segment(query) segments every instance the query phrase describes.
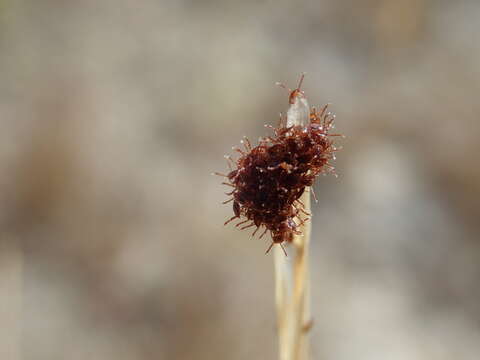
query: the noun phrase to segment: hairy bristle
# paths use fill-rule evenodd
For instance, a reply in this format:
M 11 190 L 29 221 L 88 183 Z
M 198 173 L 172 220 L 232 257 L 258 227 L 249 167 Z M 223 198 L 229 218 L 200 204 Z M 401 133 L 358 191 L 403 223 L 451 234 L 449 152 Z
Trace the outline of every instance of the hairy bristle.
M 334 152 L 338 150 L 333 145 L 333 141 L 329 138 L 340 134 L 328 134 L 333 126 L 334 116 L 326 111 L 327 105 L 318 112 L 314 107 L 310 111 L 310 124 L 285 127 L 280 124 L 277 128 L 267 125 L 273 129 L 274 136 L 262 138 L 257 146 L 253 147 L 246 137 L 243 142 L 246 151 L 234 148 L 241 156 L 233 162 L 236 167 L 227 175 L 217 174 L 227 178 L 228 182 L 223 183 L 234 188 L 232 193 L 235 218 L 245 217 L 251 224 L 242 228 L 264 226 L 271 234 L 274 243 L 281 243 L 285 241 L 291 241 L 293 234 L 298 234 L 301 224 L 307 221 L 309 214 L 303 210 L 303 205 L 299 200 L 306 187 L 311 187 L 319 173 L 334 173 L 334 167 L 328 162 L 334 159 Z M 302 219 L 300 213 L 307 217 Z M 298 222 L 293 221 L 298 218 Z

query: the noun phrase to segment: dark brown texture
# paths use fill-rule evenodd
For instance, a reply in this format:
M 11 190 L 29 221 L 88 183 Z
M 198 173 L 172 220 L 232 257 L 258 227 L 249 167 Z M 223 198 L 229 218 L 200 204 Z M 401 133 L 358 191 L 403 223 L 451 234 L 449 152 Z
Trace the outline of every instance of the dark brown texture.
M 240 158 L 234 163 L 236 169 L 232 168 L 228 175 L 217 174 L 228 179 L 223 184 L 233 187 L 233 191 L 226 194 L 233 196 L 226 203 L 233 201 L 233 208 L 234 216 L 225 222 L 226 224 L 243 216 L 245 220 L 239 222 L 236 226 L 244 225 L 241 229 L 256 227 L 253 237 L 262 225 L 265 229 L 261 237 L 269 230 L 274 244 L 292 240 L 294 234 L 301 234 L 299 227 L 308 220 L 310 214 L 305 211 L 299 199 L 304 192 L 306 187 L 312 186 L 317 176 L 325 172 L 334 172 L 334 168 L 329 162 L 336 150 L 330 137 L 339 134 L 328 134 L 333 126 L 334 116 L 327 112 L 327 104 L 319 113 L 314 107 L 310 111 L 310 123 L 306 125 L 283 126 L 281 120 L 278 128 L 273 128 L 274 136 L 263 138 L 257 146 L 252 148 L 250 142 L 245 138 L 243 142 L 245 150 L 234 148 L 240 154 Z M 297 96 L 304 96 L 300 89 L 303 74 L 298 88 L 290 92 L 289 103 L 292 104 Z

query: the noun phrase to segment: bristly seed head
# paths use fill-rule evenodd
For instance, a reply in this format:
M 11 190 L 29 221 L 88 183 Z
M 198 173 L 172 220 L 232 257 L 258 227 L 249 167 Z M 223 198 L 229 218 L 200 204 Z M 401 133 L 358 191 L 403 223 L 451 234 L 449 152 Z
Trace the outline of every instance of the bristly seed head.
M 252 147 L 246 136 L 241 142 L 245 146 L 245 151 L 237 148 L 232 148 L 241 155 L 235 162 L 236 168 L 231 170 L 227 175 L 222 175 L 229 181 L 224 183 L 234 188 L 232 194 L 234 216 L 227 223 L 242 216 L 247 219 L 241 223 L 252 221 L 242 228 L 253 226 L 257 227 L 252 236 L 256 233 L 259 227 L 264 226 L 265 230 L 261 237 L 269 230 L 274 244 L 292 241 L 294 234 L 301 234 L 299 227 L 309 220 L 308 215 L 299 199 L 307 187 L 311 187 L 319 174 L 331 173 L 335 174 L 334 168 L 328 161 L 335 159 L 334 152 L 338 150 L 333 145 L 332 137 L 340 134 L 330 134 L 335 116 L 327 111 L 328 103 L 318 112 L 316 108 L 310 108 L 309 124 L 286 126 L 281 123 L 277 128 L 267 125 L 273 129 L 274 135 L 269 137 L 260 138 L 258 146 Z M 289 103 L 293 104 L 297 97 L 305 97 L 304 93 L 300 90 L 304 77 L 302 73 L 297 89 L 289 91 Z

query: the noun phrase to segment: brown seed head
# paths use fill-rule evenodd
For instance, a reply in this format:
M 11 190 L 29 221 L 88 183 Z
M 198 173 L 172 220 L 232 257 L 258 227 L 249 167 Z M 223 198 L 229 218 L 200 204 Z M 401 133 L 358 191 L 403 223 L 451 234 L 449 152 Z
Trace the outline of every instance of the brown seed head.
M 270 231 L 274 243 L 290 242 L 295 234 L 300 234 L 299 229 L 300 225 L 307 221 L 309 214 L 304 211 L 303 206 L 299 199 L 307 186 L 312 186 L 317 176 L 322 173 L 334 172 L 334 167 L 328 162 L 334 158 L 333 154 L 337 150 L 334 146 L 331 137 L 339 135 L 329 133 L 333 126 L 334 116 L 326 112 L 327 105 L 319 112 L 314 108 L 310 109 L 309 124 L 285 127 L 281 125 L 273 129 L 274 135 L 262 139 L 258 145 L 252 148 L 248 139 L 244 142 L 245 150 L 235 149 L 241 155 L 233 164 L 237 167 L 225 176 L 228 182 L 226 184 L 234 188 L 232 195 L 234 216 L 228 222 L 241 217 L 247 218 L 236 226 L 252 221 L 241 228 L 256 226 L 255 234 L 261 226 L 265 227 L 265 232 Z M 300 89 L 304 78 L 303 73 L 296 89 L 290 92 L 289 99 L 291 105 L 297 96 L 305 96 Z

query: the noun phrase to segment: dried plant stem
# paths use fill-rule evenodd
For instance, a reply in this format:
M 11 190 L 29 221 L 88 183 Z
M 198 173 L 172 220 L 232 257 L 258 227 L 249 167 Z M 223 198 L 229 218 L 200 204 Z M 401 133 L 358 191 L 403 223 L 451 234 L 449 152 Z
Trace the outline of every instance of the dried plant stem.
M 302 235 L 295 235 L 293 241 L 288 247 L 289 256 L 285 257 L 281 248 L 277 246 L 274 251 L 277 317 L 278 327 L 280 360 L 307 360 L 309 356 L 308 330 L 311 325 L 310 300 L 309 253 L 309 247 L 311 228 L 311 219 L 301 226 Z M 309 119 L 309 105 L 304 97 L 297 97 L 287 112 L 287 126 L 306 124 Z M 310 188 L 306 188 L 300 200 L 305 206 L 305 211 L 311 214 L 310 197 Z
M 276 299 L 280 360 L 307 360 L 309 356 L 308 328 L 311 323 L 310 303 L 309 294 L 310 290 L 309 277 L 309 245 L 311 222 L 309 221 L 302 226 L 302 235 L 295 235 L 293 242 L 288 248 L 289 257 L 286 257 L 280 247 L 276 247 L 274 256 L 276 284 Z M 306 211 L 310 212 L 310 192 L 307 188 L 301 200 L 305 205 Z

